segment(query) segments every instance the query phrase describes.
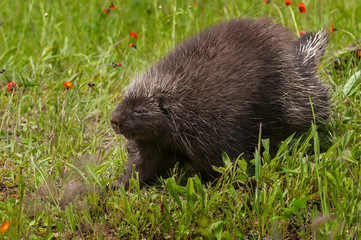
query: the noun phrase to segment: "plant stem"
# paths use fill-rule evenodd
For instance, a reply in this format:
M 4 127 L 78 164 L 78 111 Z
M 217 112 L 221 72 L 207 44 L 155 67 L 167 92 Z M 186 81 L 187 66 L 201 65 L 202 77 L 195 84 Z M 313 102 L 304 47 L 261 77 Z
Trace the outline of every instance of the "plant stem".
M 292 17 L 295 27 L 297 34 L 298 37 L 300 37 L 300 35 L 297 24 L 294 13 L 291 7 L 289 7 L 289 9 L 291 13 Z
M 15 91 L 13 91 L 10 97 L 9 103 L 6 110 L 1 123 L 1 127 L 0 130 L 4 129 L 3 128 L 4 121 L 6 117 L 6 116 L 8 113 L 9 107 L 10 109 L 10 105 L 12 101 Z
M 284 20 L 283 15 L 279 8 L 276 4 L 272 2 L 271 5 L 272 3 L 272 5 L 277 11 L 280 16 L 282 23 L 283 26 L 285 26 L 285 24 Z

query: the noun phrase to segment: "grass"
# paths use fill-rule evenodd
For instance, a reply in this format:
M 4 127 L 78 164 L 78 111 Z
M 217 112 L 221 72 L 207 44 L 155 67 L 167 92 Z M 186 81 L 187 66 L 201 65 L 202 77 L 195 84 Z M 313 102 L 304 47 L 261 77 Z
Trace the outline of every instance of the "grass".
M 361 1 L 305 1 L 307 12 L 300 14 L 295 1 L 287 8 L 282 0 L 266 5 L 261 1 L 186 1 L 114 1 L 117 8 L 108 15 L 102 11 L 111 4 L 106 1 L 0 1 L 0 67 L 6 70 L 0 77 L 0 215 L 0 224 L 10 223 L 9 229 L 0 235 L 4 239 L 256 239 L 272 238 L 293 239 L 359 239 L 361 235 L 361 187 L 361 155 L 360 58 L 351 51 L 339 51 L 361 38 Z M 333 25 L 339 29 L 332 36 L 320 73 L 329 86 L 332 103 L 332 114 L 327 124 L 310 125 L 310 130 L 302 136 L 292 136 L 284 141 L 275 158 L 269 157 L 267 140 L 260 141 L 266 151 L 256 151 L 254 160 L 248 164 L 241 158 L 232 164 L 224 154 L 225 167 L 217 169 L 224 175 L 212 184 L 203 184 L 196 175 L 187 177 L 175 168 L 173 177 L 160 180 L 156 186 L 140 189 L 135 179 L 131 184 L 131 190 L 108 190 L 107 186 L 120 177 L 128 154 L 124 149 L 124 138 L 115 135 L 109 123 L 109 118 L 131 78 L 138 72 L 143 71 L 183 40 L 208 26 L 234 17 L 258 17 L 267 15 L 295 30 L 295 22 L 299 30 L 316 30 Z M 8 92 L 5 85 L 14 80 L 19 86 L 15 93 Z M 66 90 L 63 85 L 66 80 L 75 84 L 72 89 Z M 138 31 L 138 41 L 128 36 L 129 31 Z M 246 174 L 249 167 L 255 167 L 255 176 Z M 122 67 L 99 66 L 119 62 Z M 132 42 L 136 43 L 138 51 L 127 46 Z M 294 12 L 294 22 L 289 8 Z M 88 83 L 96 84 L 92 89 Z

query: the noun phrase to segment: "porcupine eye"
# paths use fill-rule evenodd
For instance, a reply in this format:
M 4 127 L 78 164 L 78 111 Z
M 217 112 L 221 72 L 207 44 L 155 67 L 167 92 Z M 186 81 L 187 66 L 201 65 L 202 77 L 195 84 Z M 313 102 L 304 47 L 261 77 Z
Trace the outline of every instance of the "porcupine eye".
M 134 108 L 134 113 L 139 115 L 145 113 L 146 112 L 145 109 L 140 108 L 136 108 L 135 110 Z
M 155 112 L 159 111 L 159 108 L 157 103 L 156 102 L 152 102 L 145 105 L 139 106 L 134 108 L 133 111 L 134 115 L 139 116 L 145 116 Z

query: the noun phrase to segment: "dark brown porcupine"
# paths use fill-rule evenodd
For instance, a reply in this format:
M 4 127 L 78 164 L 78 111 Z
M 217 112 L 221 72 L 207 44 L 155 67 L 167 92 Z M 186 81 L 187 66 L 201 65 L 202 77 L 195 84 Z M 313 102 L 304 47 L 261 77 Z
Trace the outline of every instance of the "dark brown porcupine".
M 120 182 L 127 185 L 131 176 L 133 163 L 142 183 L 148 183 L 157 176 L 162 176 L 178 162 L 189 162 L 195 170 L 205 176 L 215 175 L 212 165 L 219 166 L 223 164 L 221 155 L 224 151 L 233 159 L 237 158 L 241 153 L 252 154 L 258 141 L 260 123 L 262 123 L 262 138 L 270 138 L 273 148 L 294 132 L 308 130 L 313 117 L 309 98 L 311 98 L 316 118 L 327 119 L 329 112 L 327 88 L 320 83 L 316 72 L 319 62 L 323 55 L 328 42 L 329 34 L 321 31 L 316 33 L 306 33 L 298 40 L 290 30 L 274 23 L 268 19 L 244 19 L 230 21 L 207 29 L 182 43 L 132 83 L 121 102 L 114 111 L 111 117 L 111 125 L 117 133 L 122 134 L 128 139 L 127 146 L 129 153 L 129 161 L 124 175 Z

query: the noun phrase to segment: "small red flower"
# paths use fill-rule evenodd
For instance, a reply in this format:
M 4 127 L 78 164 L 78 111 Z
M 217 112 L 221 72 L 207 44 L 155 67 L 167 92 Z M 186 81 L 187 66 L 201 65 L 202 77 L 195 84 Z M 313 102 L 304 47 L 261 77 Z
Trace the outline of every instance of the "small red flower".
M 303 30 L 302 29 L 299 33 L 300 37 L 301 36 L 307 32 Z
M 67 90 L 73 87 L 73 83 L 69 82 L 64 82 L 64 86 Z
M 132 47 L 136 49 L 138 48 L 136 46 L 133 42 L 129 44 L 128 47 Z
M 266 4 L 268 4 L 272 1 L 270 0 L 264 0 L 265 5 Z
M 333 32 L 336 31 L 338 30 L 336 29 L 338 28 L 334 27 L 334 25 L 332 25 L 331 30 L 331 34 L 335 33 Z
M 9 228 L 11 223 L 9 221 L 5 221 L 1 226 L 0 229 L 0 233 L 2 233 L 6 232 Z
M 285 0 L 286 7 L 287 5 L 288 7 L 291 3 L 291 0 Z
M 18 196 L 19 195 L 15 194 L 14 193 L 13 198 L 17 198 Z
M 115 68 L 123 66 L 120 64 L 122 63 L 118 63 L 112 62 L 112 67 Z
M 16 91 L 17 87 L 17 84 L 15 82 L 11 82 L 7 84 L 7 90 L 12 92 Z
M 360 58 L 361 56 L 361 49 L 358 54 L 359 56 Z
M 5 221 L 0 227 L 0 233 L 2 233 L 6 232 L 9 228 L 11 224 L 15 224 L 19 222 L 15 221 L 11 221 L 13 222 Z
M 114 10 L 116 7 L 112 1 L 111 4 L 109 7 L 110 10 Z
M 299 10 L 301 13 L 305 13 L 306 12 L 306 8 L 304 2 L 300 2 L 298 6 Z
M 110 10 L 114 10 L 116 7 L 113 3 L 113 1 L 110 6 L 106 9 L 102 10 L 106 13 L 105 14 L 109 15 L 108 14 L 112 11 Z
M 129 32 L 130 37 L 132 37 L 136 39 L 138 39 L 138 33 L 136 32 Z

